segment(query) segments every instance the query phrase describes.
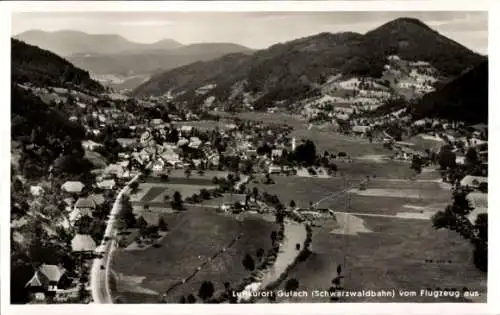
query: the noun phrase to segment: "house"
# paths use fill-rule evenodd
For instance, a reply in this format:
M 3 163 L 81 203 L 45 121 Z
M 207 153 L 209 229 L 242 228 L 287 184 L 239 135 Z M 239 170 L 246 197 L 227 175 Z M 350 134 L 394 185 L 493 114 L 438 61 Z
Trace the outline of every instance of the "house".
M 371 129 L 371 127 L 369 126 L 356 125 L 352 127 L 352 132 L 359 135 L 366 135 Z
M 180 132 L 183 137 L 187 137 L 190 136 L 193 130 L 193 126 L 192 126 L 185 125 L 180 128 Z
M 97 182 L 96 186 L 101 189 L 110 190 L 114 189 L 116 185 L 116 183 L 114 179 L 107 179 L 99 182 Z
M 283 150 L 281 149 L 273 149 L 271 152 L 271 157 L 274 158 L 280 158 L 283 154 Z
M 177 147 L 182 147 L 188 144 L 189 144 L 189 140 L 185 138 L 180 138 L 177 143 Z
M 163 171 L 165 167 L 165 163 L 163 159 L 158 159 L 153 163 L 152 170 L 157 173 L 160 172 L 162 172 Z
M 164 123 L 162 119 L 156 118 L 154 119 L 153 119 L 149 122 L 153 125 L 160 125 Z
M 467 195 L 467 199 L 473 209 L 469 215 L 467 216 L 470 222 L 473 224 L 476 222 L 477 217 L 481 214 L 487 214 L 488 210 L 488 198 L 487 193 L 476 192 L 472 192 Z
M 235 208 L 237 204 L 238 204 L 244 207 L 246 206 L 246 201 L 247 196 L 244 194 L 224 194 L 223 197 L 223 201 L 221 204 L 219 209 L 224 212 L 230 211 L 230 210 Z
M 457 155 L 456 157 L 456 161 L 455 159 L 457 165 L 465 165 L 465 156 L 463 156 Z
M 56 265 L 42 264 L 35 272 L 32 278 L 27 282 L 25 286 L 28 290 L 36 295 L 37 299 L 43 300 L 47 296 L 55 297 L 57 291 L 67 286 L 69 281 L 66 275 L 66 271 L 63 267 Z
M 476 176 L 466 175 L 460 182 L 460 186 L 464 187 L 465 188 L 471 188 L 475 189 L 479 188 L 479 185 L 483 183 L 488 183 L 488 177 Z
M 95 210 L 96 208 L 96 204 L 93 198 L 88 197 L 86 198 L 79 198 L 76 202 L 74 206 L 75 209 L 84 209 Z
M 104 174 L 107 175 L 113 175 L 121 178 L 123 175 L 125 170 L 121 165 L 117 164 L 111 164 L 104 170 Z
M 39 196 L 43 194 L 44 193 L 44 189 L 40 186 L 36 185 L 37 186 L 31 186 L 30 188 L 30 192 L 34 197 Z
M 93 151 L 100 147 L 104 146 L 103 145 L 99 143 L 95 142 L 91 140 L 85 140 L 83 141 L 82 142 L 82 147 L 86 150 Z
M 70 193 L 76 194 L 81 193 L 81 192 L 85 186 L 84 184 L 78 181 L 66 181 L 61 187 L 62 190 L 67 192 Z
M 280 174 L 281 172 L 281 167 L 277 166 L 270 165 L 268 168 L 268 174 Z
M 191 137 L 190 140 L 189 147 L 194 149 L 198 149 L 202 143 L 202 141 L 197 137 Z
M 88 198 L 93 200 L 96 206 L 99 206 L 104 204 L 106 200 L 105 199 L 103 194 L 93 194 L 88 197 Z
M 96 244 L 95 242 L 90 235 L 84 234 L 76 234 L 72 240 L 71 243 L 72 250 L 73 252 L 77 252 L 85 254 L 90 254 L 94 252 L 96 248 Z

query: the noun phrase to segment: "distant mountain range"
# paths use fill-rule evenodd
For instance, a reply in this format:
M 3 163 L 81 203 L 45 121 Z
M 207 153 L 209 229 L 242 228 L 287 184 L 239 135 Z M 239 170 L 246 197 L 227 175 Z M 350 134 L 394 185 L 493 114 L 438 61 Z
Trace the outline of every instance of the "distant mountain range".
M 229 43 L 201 43 L 188 45 L 166 50 L 157 50 L 159 49 L 125 51 L 114 54 L 77 54 L 68 57 L 68 60 L 78 66 L 96 74 L 132 75 L 143 74 L 152 74 L 156 72 L 168 70 L 181 66 L 190 64 L 194 62 L 211 60 L 222 56 L 229 53 L 251 53 L 250 49 L 240 45 Z
M 11 78 L 14 83 L 30 83 L 39 86 L 64 86 L 68 85 L 75 86 L 99 92 L 104 90 L 103 86 L 91 78 L 88 72 L 78 68 L 63 58 L 49 51 L 41 49 L 38 47 L 30 45 L 15 39 L 11 39 Z
M 183 45 L 173 39 L 166 39 L 150 44 L 145 44 L 132 42 L 119 35 L 109 34 L 101 34 L 97 35 L 76 31 L 67 30 L 51 32 L 36 30 L 24 32 L 13 37 L 27 43 L 53 52 L 61 56 L 66 57 L 75 54 L 115 54 L 128 51 L 161 50 L 178 48 Z
M 119 83 L 109 83 L 109 85 L 120 88 L 126 88 L 135 87 L 154 74 L 199 61 L 206 61 L 218 58 L 224 55 L 232 53 L 252 53 L 251 49 L 237 44 L 229 43 L 200 43 L 185 45 L 171 39 L 166 39 L 150 44 L 132 42 L 118 35 L 97 35 L 74 31 L 59 31 L 55 32 L 35 31 L 27 31 L 14 37 L 25 42 L 53 52 L 64 57 L 75 65 L 90 72 L 100 78 L 102 75 L 119 77 Z
M 225 100 L 239 93 L 249 93 L 264 107 L 281 100 L 293 100 L 318 89 L 329 78 L 335 75 L 367 77 L 381 77 L 389 55 L 397 55 L 404 60 L 429 62 L 439 73 L 440 77 L 453 78 L 483 61 L 487 58 L 476 53 L 435 31 L 417 19 L 407 18 L 400 18 L 389 22 L 365 34 L 351 33 L 323 33 L 275 45 L 267 49 L 257 51 L 252 54 L 230 54 L 208 62 L 198 62 L 171 70 L 154 76 L 134 90 L 133 95 L 161 95 L 171 90 L 183 95 L 178 99 L 193 102 L 202 102 L 207 96 L 214 96 L 220 100 Z M 217 87 L 201 97 L 196 92 L 197 88 L 212 84 Z

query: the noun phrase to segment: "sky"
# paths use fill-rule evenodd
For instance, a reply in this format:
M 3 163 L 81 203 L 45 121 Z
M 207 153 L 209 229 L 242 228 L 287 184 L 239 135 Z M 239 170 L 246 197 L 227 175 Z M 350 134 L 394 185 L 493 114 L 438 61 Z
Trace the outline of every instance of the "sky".
M 150 43 L 167 38 L 173 39 L 183 44 L 203 42 L 230 42 L 240 44 L 255 49 L 262 49 L 278 43 L 323 32 L 337 32 L 350 31 L 364 33 L 398 17 L 412 17 L 417 18 L 444 35 L 479 53 L 487 54 L 488 42 L 488 13 L 460 11 L 454 12 L 439 11 L 409 12 L 380 11 L 362 12 L 352 12 L 201 12 L 57 12 L 36 12 L 14 13 L 12 17 L 12 36 L 33 29 L 48 31 L 67 30 L 75 30 L 93 34 L 118 34 L 134 42 Z

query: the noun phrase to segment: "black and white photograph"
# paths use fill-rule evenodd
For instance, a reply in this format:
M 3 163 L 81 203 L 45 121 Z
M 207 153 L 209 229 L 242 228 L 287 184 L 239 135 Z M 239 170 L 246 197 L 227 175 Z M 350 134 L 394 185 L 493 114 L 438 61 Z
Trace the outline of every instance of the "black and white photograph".
M 303 303 L 488 303 L 488 282 L 488 11 L 401 11 L 190 11 L 75 11 L 12 11 L 10 25 L 10 226 L 5 222 L 10 234 L 10 264 L 10 301 L 11 305 L 70 304 L 280 304 Z

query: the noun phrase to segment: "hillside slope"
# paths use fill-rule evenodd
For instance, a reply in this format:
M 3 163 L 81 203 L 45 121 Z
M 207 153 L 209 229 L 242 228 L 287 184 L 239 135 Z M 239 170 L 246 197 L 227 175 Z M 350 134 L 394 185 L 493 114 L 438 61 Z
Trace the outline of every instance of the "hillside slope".
M 83 53 L 108 54 L 119 53 L 125 51 L 153 50 L 158 49 L 175 49 L 183 45 L 174 40 L 170 39 L 166 39 L 150 44 L 145 44 L 132 42 L 119 35 L 109 34 L 88 34 L 83 32 L 66 30 L 61 31 L 49 32 L 34 30 L 15 35 L 14 38 L 50 51 L 62 56 L 66 56 Z
M 251 92 L 267 104 L 279 100 L 290 99 L 290 92 L 296 91 L 309 92 L 333 75 L 381 77 L 388 56 L 395 54 L 409 61 L 427 61 L 438 70 L 443 77 L 453 77 L 465 70 L 480 63 L 484 57 L 441 35 L 418 20 L 406 18 L 400 18 L 385 24 L 363 35 L 355 33 L 340 33 L 336 34 L 324 33 L 272 46 L 248 56 L 241 55 L 230 62 L 225 58 L 203 63 L 196 63 L 160 74 L 135 89 L 134 95 L 160 95 L 171 89 L 177 92 L 185 92 L 182 97 L 189 98 L 195 95 L 194 89 L 209 84 L 216 84 L 218 88 L 211 94 L 221 99 L 227 98 L 233 86 L 244 83 L 246 92 Z M 197 74 L 189 77 L 185 74 Z
M 11 78 L 13 82 L 20 83 L 29 83 L 40 86 L 59 86 L 72 85 L 96 91 L 102 91 L 103 87 L 98 83 L 90 78 L 89 73 L 74 66 L 66 60 L 53 53 L 25 43 L 15 39 L 11 39 Z
M 488 61 L 481 62 L 481 64 L 433 92 L 423 96 L 423 97 L 412 109 L 415 118 L 432 117 L 446 118 L 451 120 L 464 121 L 470 123 L 488 123 Z

